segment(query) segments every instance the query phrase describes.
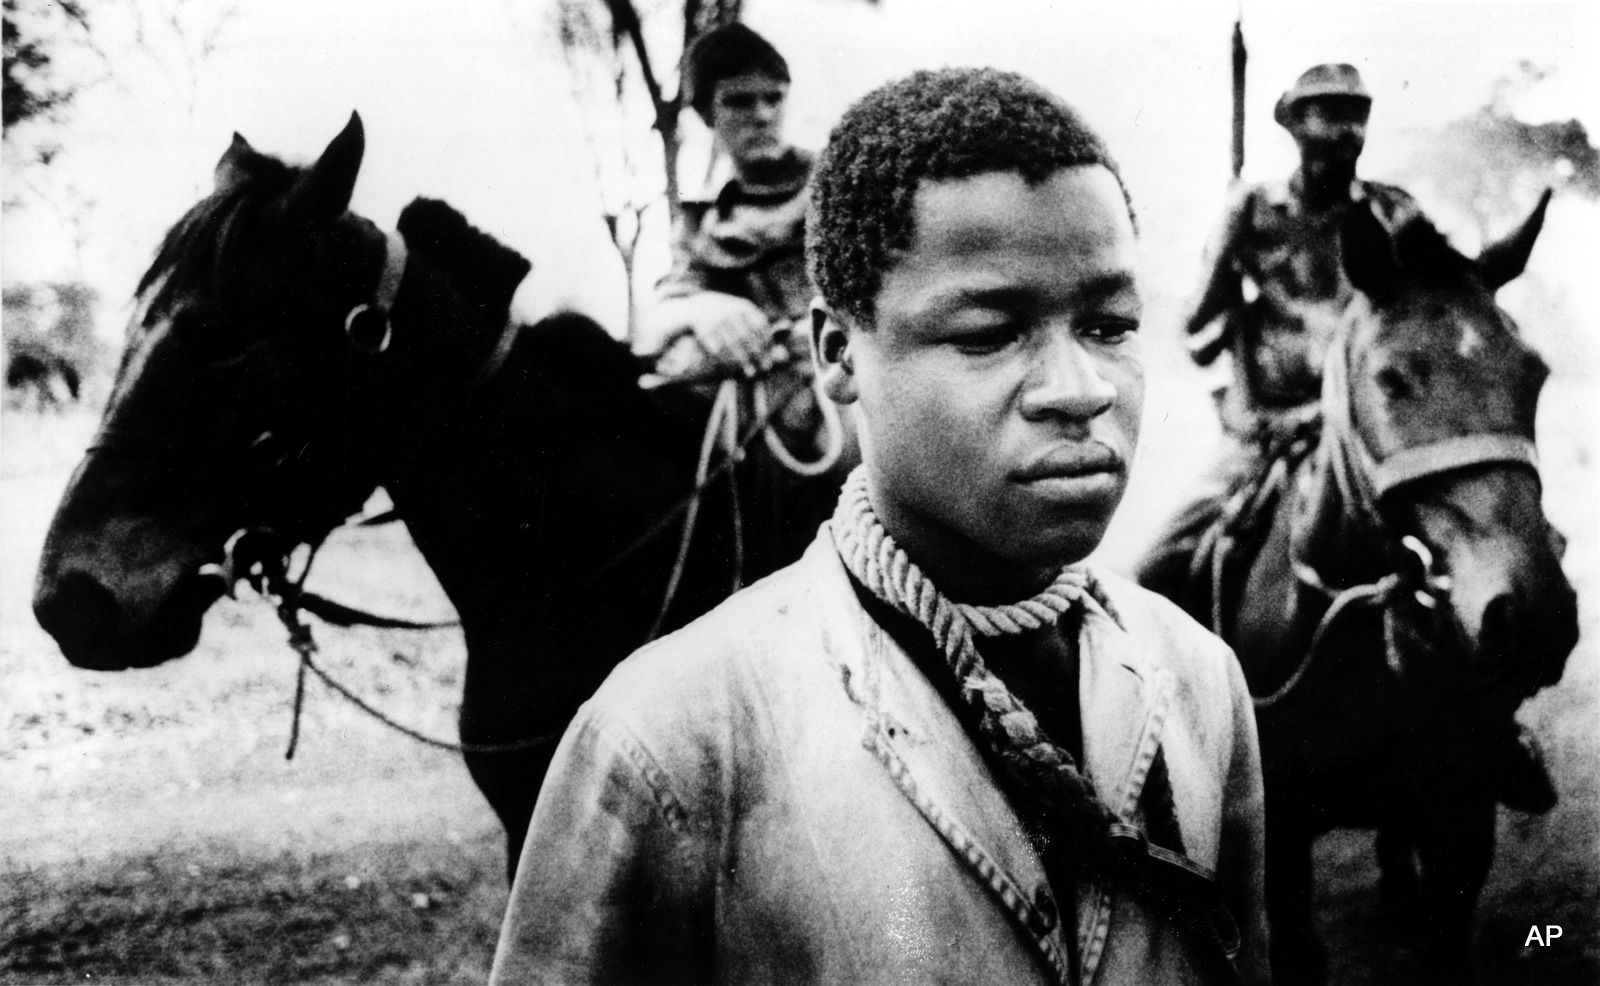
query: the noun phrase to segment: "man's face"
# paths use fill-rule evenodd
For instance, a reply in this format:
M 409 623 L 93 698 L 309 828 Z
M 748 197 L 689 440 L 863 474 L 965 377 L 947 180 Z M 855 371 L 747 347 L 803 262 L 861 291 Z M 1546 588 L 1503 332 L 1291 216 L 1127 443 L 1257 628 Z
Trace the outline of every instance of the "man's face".
M 1315 97 L 1300 101 L 1294 108 L 1294 121 L 1290 130 L 1300 149 L 1303 161 L 1309 163 L 1353 167 L 1363 149 L 1370 104 L 1362 100 L 1344 97 Z
M 883 276 L 872 327 L 854 326 L 832 313 L 816 320 L 824 386 L 835 400 L 859 402 L 858 422 L 875 508 L 888 529 L 946 592 L 964 601 L 1031 593 L 1061 565 L 1081 559 L 1097 546 L 1125 487 L 1137 440 L 1143 396 L 1143 370 L 1138 329 L 1142 315 L 1132 223 L 1117 181 L 1104 166 L 1063 168 L 1035 186 L 1013 172 L 925 183 L 915 195 L 913 244 Z
M 782 131 L 788 84 L 761 73 L 749 73 L 719 80 L 712 91 L 711 124 L 716 141 L 737 166 L 780 157 L 785 149 Z

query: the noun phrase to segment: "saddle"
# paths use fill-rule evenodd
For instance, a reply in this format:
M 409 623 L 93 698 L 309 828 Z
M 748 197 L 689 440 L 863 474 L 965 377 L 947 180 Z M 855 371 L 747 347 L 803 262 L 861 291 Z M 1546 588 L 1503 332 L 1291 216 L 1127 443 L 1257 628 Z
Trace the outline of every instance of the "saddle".
M 1309 404 L 1284 414 L 1253 416 L 1253 428 L 1243 434 L 1221 490 L 1196 500 L 1178 515 L 1138 568 L 1137 581 L 1175 601 L 1199 622 L 1222 635 L 1218 609 L 1222 599 L 1236 595 L 1237 584 L 1266 545 L 1277 510 L 1295 478 L 1319 446 L 1323 421 L 1317 404 Z

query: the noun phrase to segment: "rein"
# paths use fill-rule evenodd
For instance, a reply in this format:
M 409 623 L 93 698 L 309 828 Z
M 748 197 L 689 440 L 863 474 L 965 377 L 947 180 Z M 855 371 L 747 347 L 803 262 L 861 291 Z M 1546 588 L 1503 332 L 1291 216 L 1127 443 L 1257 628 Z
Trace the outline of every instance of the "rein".
M 569 586 L 569 590 L 590 586 L 663 534 L 679 516 L 687 514 L 674 568 L 645 642 L 658 636 L 684 571 L 700 503 L 706 489 L 725 473 L 733 483 L 733 470 L 757 436 L 764 436 L 781 462 L 805 476 L 831 469 L 842 449 L 842 429 L 831 403 L 821 400 L 831 439 L 822 459 L 815 463 L 798 462 L 781 447 L 769 424 L 800 393 L 797 389 L 772 406 L 762 378 L 752 382 L 755 417 L 743 436 L 738 435 L 739 381 L 730 379 L 722 383 L 702 441 L 694 487 L 626 547 Z M 319 648 L 300 614 L 308 612 L 334 625 L 425 630 L 459 625 L 459 621 L 418 622 L 380 616 L 328 599 L 303 588 L 321 540 L 318 540 L 297 579 L 289 579 L 284 553 L 254 562 L 246 560 L 244 577 L 264 596 L 276 597 L 275 611 L 299 660 L 290 740 L 286 756 L 291 759 L 296 749 L 307 672 L 315 675 L 334 692 L 394 730 L 429 746 L 461 753 L 490 754 L 518 752 L 556 742 L 562 731 L 510 742 L 491 744 L 450 742 L 427 735 L 388 716 L 328 674 L 313 659 Z M 386 351 L 393 337 L 388 315 L 398 291 L 407 255 L 401 237 L 389 233 L 384 271 L 371 305 L 359 305 L 346 316 L 346 330 L 352 343 L 374 355 Z M 468 378 L 467 393 L 479 391 L 497 376 L 514 350 L 522 325 L 511 319 L 479 366 Z M 736 554 L 734 590 L 742 579 L 742 530 L 736 486 L 733 495 Z M 229 543 L 225 565 L 220 567 L 231 591 L 241 569 L 235 556 L 240 540 L 237 534 Z M 376 314 L 382 316 L 382 336 L 373 342 L 371 325 L 362 323 Z M 725 452 L 722 462 L 711 468 L 711 453 L 719 443 Z M 398 516 L 392 511 L 379 518 L 355 521 L 362 527 Z
M 314 659 L 319 649 L 307 624 L 300 617 L 301 611 L 323 616 L 331 605 L 335 614 L 355 614 L 351 623 L 330 619 L 338 625 L 363 625 L 407 629 L 429 629 L 459 626 L 459 621 L 419 622 L 376 617 L 347 608 L 303 589 L 321 542 L 314 545 L 298 577 L 290 578 L 281 552 L 262 553 L 258 559 L 243 551 L 254 541 L 271 537 L 270 533 L 259 529 L 237 533 L 228 543 L 225 566 L 231 595 L 235 578 L 247 582 L 265 598 L 275 599 L 274 612 L 289 634 L 288 642 L 299 658 L 286 759 L 292 759 L 298 747 L 307 673 L 317 676 L 327 687 L 391 729 L 428 746 L 459 753 L 508 753 L 540 747 L 558 741 L 561 730 L 516 741 L 494 744 L 452 742 L 435 738 L 390 717 L 329 675 Z
M 311 545 L 311 553 L 298 577 L 290 579 L 281 549 L 255 557 L 241 549 L 252 546 L 248 530 L 230 537 L 223 566 L 206 566 L 227 582 L 230 596 L 236 581 L 247 581 L 262 597 L 275 598 L 274 611 L 288 633 L 288 642 L 299 658 L 287 759 L 292 759 L 297 747 L 306 673 L 314 674 L 330 689 L 388 727 L 425 745 L 458 753 L 501 754 L 537 748 L 558 741 L 565 729 L 515 741 L 493 744 L 453 742 L 432 737 L 395 720 L 360 697 L 317 665 L 313 657 L 319 650 L 309 626 L 299 617 L 305 611 L 336 625 L 425 630 L 459 626 L 459 621 L 417 622 L 378 616 L 341 604 L 303 589 L 321 542 Z M 700 498 L 708 486 L 742 460 L 743 453 L 765 430 L 771 416 L 786 407 L 786 400 L 755 421 L 715 470 L 707 468 L 710 451 L 721 428 L 733 428 L 733 418 L 720 425 L 715 412 L 707 428 L 696 486 L 654 524 L 621 551 L 569 588 L 582 588 L 594 582 L 663 533 L 679 515 L 689 512 L 670 584 L 645 642 L 656 637 L 671 603 L 683 568 Z M 257 528 L 263 539 L 272 535 Z
M 306 543 L 311 550 L 297 579 L 288 577 L 288 555 L 275 531 L 255 527 L 235 533 L 226 544 L 223 563 L 202 566 L 201 575 L 221 579 L 231 597 L 238 582 L 245 581 L 270 600 L 299 660 L 287 758 L 292 759 L 297 747 L 308 672 L 369 715 L 402 734 L 430 746 L 461 753 L 509 753 L 547 745 L 559 739 L 561 731 L 505 743 L 458 743 L 431 737 L 388 716 L 328 674 L 314 660 L 318 647 L 301 614 L 310 613 L 335 626 L 422 630 L 459 626 L 459 620 L 422 622 L 377 615 L 307 591 L 303 586 L 326 534 Z M 733 468 L 758 436 L 763 436 L 779 461 L 802 475 L 814 475 L 833 467 L 842 449 L 842 431 L 836 410 L 825 400 L 820 401 L 831 438 L 821 460 L 802 463 L 784 449 L 769 424 L 801 392 L 798 387 L 773 406 L 762 379 L 750 382 L 755 413 L 749 429 L 739 435 L 740 380 L 724 380 L 702 443 L 694 487 L 637 538 L 568 588 L 590 586 L 658 537 L 687 512 L 674 570 L 646 641 L 657 635 L 673 600 L 686 563 L 697 513 L 704 491 L 726 472 L 734 483 Z M 137 453 L 154 457 L 263 458 L 262 469 L 282 466 L 294 455 L 269 431 L 264 431 L 243 448 L 224 442 L 178 441 L 154 434 L 102 427 L 87 451 Z M 345 315 L 345 331 L 352 348 L 374 357 L 387 351 L 393 340 L 391 317 L 409 254 L 399 234 L 387 233 L 384 264 L 371 301 L 356 305 Z M 499 374 L 514 348 L 522 325 L 511 319 L 466 384 L 467 393 L 479 391 Z M 742 530 L 736 486 L 733 493 L 736 552 L 735 590 L 742 577 Z M 362 518 L 349 522 L 365 527 L 397 517 L 391 510 L 377 518 Z M 726 455 L 714 469 L 710 465 L 711 451 L 720 443 Z

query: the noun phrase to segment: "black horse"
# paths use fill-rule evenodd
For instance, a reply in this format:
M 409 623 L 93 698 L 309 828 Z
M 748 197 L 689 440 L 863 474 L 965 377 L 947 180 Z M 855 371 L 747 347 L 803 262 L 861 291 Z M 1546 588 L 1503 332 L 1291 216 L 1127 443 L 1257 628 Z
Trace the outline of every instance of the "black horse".
M 1409 899 L 1425 941 L 1421 973 L 1431 981 L 1467 982 L 1472 915 L 1492 858 L 1496 802 L 1483 765 L 1514 739 L 1513 713 L 1526 697 L 1559 680 L 1578 633 L 1575 593 L 1560 567 L 1561 542 L 1545 521 L 1534 443 L 1535 410 L 1548 369 L 1493 300 L 1493 290 L 1522 272 L 1549 196 L 1515 234 L 1469 261 L 1430 229 L 1408 231 L 1393 243 L 1369 213 L 1355 209 L 1341 231 L 1345 270 L 1358 293 L 1330 344 L 1321 405 L 1265 434 L 1261 468 L 1242 482 L 1198 543 L 1147 561 L 1140 580 L 1175 599 L 1234 646 L 1256 697 L 1267 801 L 1267 890 L 1275 978 L 1282 982 L 1322 981 L 1326 962 L 1311 927 L 1312 841 L 1335 827 L 1376 827 L 1386 898 Z
M 609 670 L 657 629 L 670 629 L 709 609 L 738 583 L 796 558 L 837 495 L 839 473 L 810 480 L 817 509 L 754 501 L 771 489 L 730 491 L 725 475 L 712 474 L 669 610 L 662 607 L 702 449 L 703 406 L 685 394 L 639 389 L 639 360 L 586 317 L 563 313 L 529 326 L 507 326 L 511 295 L 531 265 L 440 202 L 418 199 L 402 212 L 396 237 L 347 210 L 365 146 L 359 117 L 355 117 L 313 165 L 297 168 L 255 151 L 239 136 L 217 165 L 215 190 L 172 227 L 138 290 L 139 303 L 103 423 L 58 507 L 41 558 L 33 609 L 72 663 L 97 670 L 149 666 L 185 654 L 197 643 L 203 614 L 226 586 L 206 572 L 224 561 L 224 545 L 241 529 L 268 529 L 285 544 L 318 543 L 382 485 L 460 615 L 468 654 L 459 730 L 463 743 L 484 746 L 531 744 L 509 752 L 467 752 L 468 767 L 506 829 L 509 864 L 513 869 L 555 738 Z M 735 498 L 762 521 L 743 538 L 729 522 Z M 770 398 L 773 408 L 811 391 L 796 384 Z

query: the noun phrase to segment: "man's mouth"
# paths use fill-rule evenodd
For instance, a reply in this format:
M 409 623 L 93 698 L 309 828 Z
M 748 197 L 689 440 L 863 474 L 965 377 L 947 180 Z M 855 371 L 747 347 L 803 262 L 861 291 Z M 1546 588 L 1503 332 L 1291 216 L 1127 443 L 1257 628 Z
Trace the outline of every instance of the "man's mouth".
M 1124 467 L 1122 456 L 1107 446 L 1094 441 L 1090 443 L 1059 446 L 1035 457 L 1012 475 L 1016 481 L 1026 483 L 1063 479 L 1077 479 L 1122 472 Z

